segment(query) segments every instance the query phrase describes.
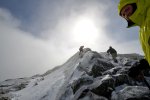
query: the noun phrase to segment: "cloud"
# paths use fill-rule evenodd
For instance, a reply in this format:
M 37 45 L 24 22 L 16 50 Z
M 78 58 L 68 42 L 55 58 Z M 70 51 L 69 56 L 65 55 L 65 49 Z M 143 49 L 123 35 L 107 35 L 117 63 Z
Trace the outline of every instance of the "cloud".
M 93 15 L 98 17 L 101 16 L 105 17 L 103 12 L 105 12 L 106 6 L 104 6 L 103 0 L 102 2 L 87 0 L 58 0 L 54 1 L 48 0 L 50 1 L 47 0 L 43 1 L 42 1 L 38 8 L 34 13 L 32 16 L 32 21 L 31 25 L 28 26 L 28 30 L 32 32 L 36 33 L 36 36 L 38 33 L 38 36 L 44 35 L 43 31 L 48 30 L 52 30 L 58 26 L 62 20 L 66 19 L 66 23 L 68 23 L 68 18 L 70 21 L 70 18 L 74 17 L 74 18 L 84 14 L 86 13 L 88 17 L 89 16 Z M 100 18 L 100 21 L 105 20 Z M 31 26 L 33 27 L 30 27 Z
M 54 29 L 56 29 L 60 23 L 61 21 L 65 19 L 67 24 L 70 19 L 74 17 L 74 18 L 85 14 L 86 16 L 91 17 L 91 15 L 95 17 L 97 24 L 98 28 L 104 27 L 103 28 L 105 31 L 104 35 L 105 34 L 110 38 L 120 42 L 124 42 L 129 41 L 138 40 L 138 29 L 136 28 L 127 29 L 126 26 L 126 21 L 121 18 L 118 14 L 118 10 L 117 5 L 119 1 L 120 0 L 113 1 L 109 0 L 105 1 L 93 0 L 95 1 L 87 0 L 66 0 L 60 1 L 62 0 L 53 1 L 49 1 L 45 0 L 47 1 L 42 1 L 37 10 L 36 13 L 34 13 L 32 17 L 33 19 L 31 25 L 28 26 L 28 30 L 32 31 L 31 32 L 31 34 L 33 34 L 41 38 L 42 37 L 47 38 L 47 34 L 54 34 Z M 52 31 L 48 33 L 42 31 L 48 31 L 48 30 Z M 63 26 L 65 27 L 66 24 Z M 109 5 L 107 6 L 104 5 Z M 62 33 L 57 33 L 60 34 Z
M 44 73 L 45 71 L 63 63 L 66 60 L 72 55 L 72 52 L 70 52 L 68 47 L 68 52 L 66 52 L 66 50 L 60 48 L 56 48 L 58 47 L 57 43 L 58 42 L 54 43 L 56 41 L 49 42 L 35 37 L 29 33 L 23 31 L 19 29 L 19 20 L 18 20 L 12 16 L 10 12 L 4 9 L 0 9 L 0 46 L 1 44 L 0 51 L 0 80 L 8 78 L 12 78 L 28 76 L 40 73 Z M 67 53 L 68 54 L 64 55 L 61 55 L 65 53 Z M 72 49 L 70 49 L 70 51 L 72 51 Z
M 76 47 L 81 45 L 92 46 L 87 43 L 83 42 L 79 43 L 80 42 L 76 43 L 74 40 L 73 42 L 73 36 L 71 32 L 73 30 L 71 30 L 75 22 L 79 20 L 76 20 L 80 17 L 87 17 L 91 19 L 94 19 L 94 21 L 101 33 L 102 32 L 103 32 L 104 29 L 103 29 L 106 25 L 108 23 L 104 15 L 105 8 L 107 8 L 102 4 L 100 2 L 98 6 L 95 6 L 97 2 L 89 1 L 91 0 L 86 1 L 82 1 L 78 0 L 79 1 L 69 0 L 60 1 L 62 0 L 56 2 L 44 1 L 43 2 L 39 8 L 38 11 L 39 11 L 34 18 L 33 22 L 33 26 L 37 28 L 30 27 L 37 30 L 38 36 L 40 38 L 44 38 L 42 39 L 47 40 L 56 44 L 59 44 L 59 46 L 64 45 L 62 46 Z M 100 23 L 97 23 L 98 22 Z M 105 35 L 105 32 L 104 33 Z
M 17 27 L 21 24 L 20 23 L 16 18 L 14 18 L 8 10 L 1 8 L 0 9 L 0 21 L 1 21 L 0 25 L 3 26 L 13 27 Z

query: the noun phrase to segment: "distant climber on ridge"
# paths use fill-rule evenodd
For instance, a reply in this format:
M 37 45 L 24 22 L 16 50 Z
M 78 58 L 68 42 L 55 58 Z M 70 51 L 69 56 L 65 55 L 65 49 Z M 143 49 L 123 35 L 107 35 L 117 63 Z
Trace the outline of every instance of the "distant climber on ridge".
M 84 46 L 80 46 L 79 51 L 79 55 L 81 55 L 83 51 Z
M 113 48 L 112 49 L 111 45 L 107 51 L 108 54 L 111 54 L 112 58 L 113 58 L 114 62 L 117 62 L 117 58 L 116 60 L 117 55 L 117 51 Z

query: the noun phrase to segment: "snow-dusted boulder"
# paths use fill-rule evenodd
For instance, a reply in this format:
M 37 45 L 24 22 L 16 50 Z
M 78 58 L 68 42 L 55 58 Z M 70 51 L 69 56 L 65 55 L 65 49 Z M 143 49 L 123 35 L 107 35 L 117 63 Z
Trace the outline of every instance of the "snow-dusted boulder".
M 108 100 L 108 99 L 102 96 L 99 96 L 89 91 L 88 92 L 84 91 L 83 93 L 82 91 L 82 95 L 77 99 L 80 100 Z
M 93 83 L 93 79 L 92 79 L 88 77 L 81 77 L 83 78 L 79 78 L 79 79 L 74 81 L 71 85 L 72 90 L 73 88 L 73 93 L 75 93 L 80 87 L 84 85 L 84 86 L 87 85 L 92 84 Z
M 112 94 L 112 98 L 110 99 L 115 100 L 150 100 L 150 91 L 147 87 L 139 86 L 126 86 L 126 87 L 122 89 L 117 92 L 113 92 Z

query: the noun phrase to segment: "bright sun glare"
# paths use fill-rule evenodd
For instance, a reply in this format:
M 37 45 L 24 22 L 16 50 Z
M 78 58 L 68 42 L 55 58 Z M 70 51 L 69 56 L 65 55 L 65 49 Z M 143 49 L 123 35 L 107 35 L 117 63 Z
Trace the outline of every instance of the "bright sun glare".
M 97 39 L 99 34 L 98 31 L 98 30 L 94 22 L 95 21 L 91 19 L 86 17 L 80 17 L 82 18 L 78 18 L 75 23 L 72 30 L 73 36 L 74 41 L 80 43 L 89 44 L 93 44 L 96 40 Z

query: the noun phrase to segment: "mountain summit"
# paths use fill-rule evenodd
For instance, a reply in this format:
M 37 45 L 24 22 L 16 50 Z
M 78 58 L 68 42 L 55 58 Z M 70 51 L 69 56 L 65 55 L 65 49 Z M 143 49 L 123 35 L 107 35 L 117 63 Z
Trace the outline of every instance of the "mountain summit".
M 0 83 L 0 100 L 132 100 L 150 100 L 150 91 L 143 82 L 138 82 L 130 78 L 127 74 L 130 67 L 137 61 L 144 57 L 137 54 L 119 54 L 117 58 L 117 63 L 114 62 L 111 57 L 106 53 L 105 52 L 101 53 L 95 52 L 88 48 L 85 48 L 82 53 L 77 52 L 77 53 L 70 58 L 67 62 L 60 66 L 55 67 L 54 69 L 50 70 L 45 73 L 41 75 L 35 75 L 31 77 L 14 79 L 9 79 L 4 81 Z M 149 84 L 150 82 L 150 77 L 149 72 L 145 77 L 147 80 Z

